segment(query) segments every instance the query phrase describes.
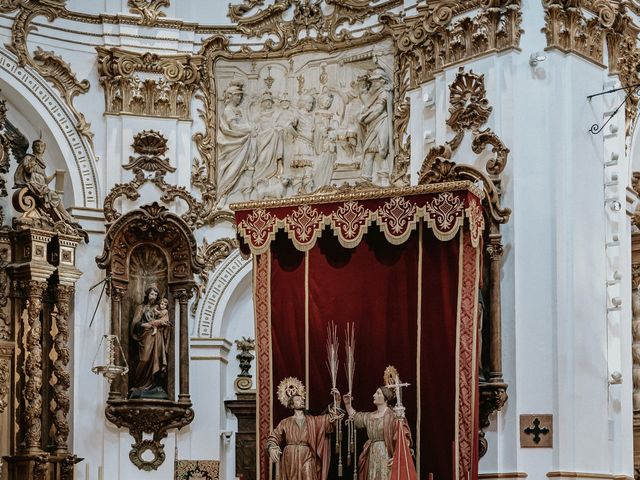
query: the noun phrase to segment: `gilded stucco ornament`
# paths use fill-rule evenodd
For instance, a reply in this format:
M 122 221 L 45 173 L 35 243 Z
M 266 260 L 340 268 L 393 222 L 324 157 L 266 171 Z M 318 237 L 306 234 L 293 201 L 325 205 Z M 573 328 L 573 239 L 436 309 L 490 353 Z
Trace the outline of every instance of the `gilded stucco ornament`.
M 484 194 L 483 202 L 485 222 L 488 226 L 484 237 L 485 257 L 489 273 L 483 293 L 488 299 L 488 319 L 484 319 L 485 309 L 479 309 L 479 339 L 483 338 L 483 332 L 492 332 L 488 344 L 481 344 L 480 351 L 486 355 L 488 362 L 481 365 L 479 455 L 483 456 L 489 447 L 484 432 L 490 423 L 489 418 L 491 414 L 502 409 L 507 400 L 507 386 L 502 377 L 501 342 L 500 338 L 501 324 L 500 277 L 503 250 L 500 226 L 508 221 L 511 213 L 510 209 L 501 206 L 500 189 L 500 175 L 506 166 L 509 150 L 495 132 L 488 128 L 480 130 L 489 118 L 492 109 L 487 98 L 483 75 L 476 74 L 461 67 L 454 81 L 450 86 L 450 115 L 446 123 L 456 135 L 444 144 L 436 145 L 429 150 L 418 174 L 420 185 L 466 180 L 482 186 Z M 493 155 L 487 160 L 485 173 L 470 165 L 456 164 L 453 160 L 453 155 L 460 146 L 466 131 L 472 134 L 471 150 L 476 154 L 481 154 L 487 146 L 491 146 Z
M 200 69 L 202 57 L 187 54 L 169 55 L 160 55 L 148 52 L 144 53 L 135 52 L 116 47 L 111 48 L 97 47 L 100 82 L 104 89 L 105 94 L 106 114 L 130 114 L 142 116 L 171 117 L 186 120 L 190 120 L 192 95 L 200 85 Z
M 239 31 L 249 37 L 260 37 L 266 34 L 274 36 L 276 41 L 270 39 L 264 42 L 261 52 L 279 52 L 286 55 L 310 49 L 315 49 L 322 45 L 326 48 L 342 48 L 360 43 L 365 39 L 371 41 L 381 36 L 371 27 L 366 27 L 355 37 L 348 29 L 342 28 L 345 24 L 354 25 L 374 16 L 382 14 L 403 4 L 398 0 L 388 0 L 377 3 L 369 0 L 275 0 L 272 4 L 249 15 L 253 8 L 263 3 L 252 0 L 247 0 L 241 4 L 230 5 L 228 15 L 236 24 Z M 325 12 L 326 7 L 330 7 L 329 13 Z M 251 50 L 244 48 L 245 54 Z
M 146 26 L 154 26 L 159 18 L 164 17 L 165 13 L 159 10 L 161 8 L 170 6 L 170 0 L 128 0 L 128 6 L 131 13 L 140 15 L 140 24 Z
M 187 211 L 180 216 L 190 227 L 195 228 L 203 226 L 202 212 L 210 208 L 204 203 L 195 198 L 185 187 L 173 185 L 166 182 L 165 177 L 167 173 L 175 171 L 175 167 L 171 166 L 169 159 L 161 157 L 167 152 L 167 139 L 158 132 L 150 130 L 137 133 L 131 147 L 138 156 L 130 156 L 128 164 L 122 167 L 128 170 L 132 170 L 134 178 L 128 182 L 115 185 L 106 196 L 103 208 L 106 222 L 110 224 L 123 215 L 115 208 L 115 201 L 122 196 L 133 202 L 140 197 L 139 190 L 145 183 L 153 183 L 162 193 L 160 200 L 167 204 L 177 199 L 183 200 L 187 207 Z M 233 221 L 233 215 L 229 212 L 224 212 L 228 221 Z
M 6 47 L 16 55 L 20 66 L 30 65 L 59 91 L 61 96 L 75 117 L 77 131 L 86 138 L 89 144 L 93 148 L 93 134 L 90 129 L 91 126 L 82 113 L 75 108 L 72 100 L 80 93 L 87 93 L 90 87 L 88 80 L 78 81 L 70 65 L 52 51 L 44 51 L 39 46 L 32 56 L 29 52 L 27 45 L 27 37 L 31 27 L 31 23 L 37 16 L 44 16 L 51 22 L 58 18 L 65 9 L 66 0 L 44 0 L 18 1 L 4 0 L 0 5 L 0 12 L 8 13 L 19 9 L 12 26 L 11 42 Z

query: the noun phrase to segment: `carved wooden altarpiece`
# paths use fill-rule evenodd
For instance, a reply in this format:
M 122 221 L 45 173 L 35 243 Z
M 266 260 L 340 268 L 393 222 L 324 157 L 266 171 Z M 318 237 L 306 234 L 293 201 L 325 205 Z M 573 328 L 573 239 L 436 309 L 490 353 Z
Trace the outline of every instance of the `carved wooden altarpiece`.
M 117 426 L 127 428 L 135 440 L 129 455 L 132 462 L 142 470 L 156 470 L 165 460 L 164 447 L 161 442 L 171 428 L 180 428 L 190 423 L 194 417 L 189 392 L 188 332 L 188 302 L 195 286 L 194 275 L 201 271 L 202 265 L 197 256 L 197 245 L 190 228 L 184 220 L 156 202 L 120 216 L 110 225 L 106 234 L 103 254 L 97 259 L 98 267 L 106 269 L 110 280 L 111 316 L 111 331 L 119 337 L 131 370 L 128 375 L 112 382 L 105 413 L 108 420 Z M 163 297 L 168 300 L 168 340 L 165 344 L 166 372 L 152 389 L 136 383 L 137 371 L 141 361 L 132 320 L 138 317 L 150 287 L 156 289 L 158 300 Z M 153 341 L 157 341 L 163 333 L 162 327 L 153 328 L 153 332 L 146 335 L 159 335 Z M 178 352 L 174 352 L 174 335 L 178 336 Z M 142 455 L 149 450 L 154 458 L 147 460 Z M 153 434 L 153 439 L 143 439 L 143 433 Z
M 75 267 L 76 247 L 87 235 L 58 202 L 56 211 L 43 199 L 57 200 L 56 194 L 44 188 L 38 192 L 32 187 L 38 182 L 34 168 L 26 186 L 17 185 L 14 197 L 21 197 L 16 208 L 19 214 L 12 219 L 12 227 L 0 226 L 0 425 L 0 454 L 7 454 L 3 459 L 8 466 L 8 480 L 69 480 L 73 478 L 73 467 L 79 460 L 69 446 L 69 426 L 71 376 L 69 371 L 70 355 L 69 335 L 73 322 L 71 313 L 76 282 L 82 273 Z M 34 156 L 15 148 L 16 137 L 22 135 L 14 129 L 9 134 L 4 102 L 0 100 L 0 173 L 8 173 L 10 147 L 19 164 Z M 39 139 L 41 150 L 37 159 L 42 164 L 38 168 L 45 170 L 44 142 Z M 4 178 L 0 182 L 0 196 L 7 196 Z M 0 207 L 0 220 L 5 217 Z

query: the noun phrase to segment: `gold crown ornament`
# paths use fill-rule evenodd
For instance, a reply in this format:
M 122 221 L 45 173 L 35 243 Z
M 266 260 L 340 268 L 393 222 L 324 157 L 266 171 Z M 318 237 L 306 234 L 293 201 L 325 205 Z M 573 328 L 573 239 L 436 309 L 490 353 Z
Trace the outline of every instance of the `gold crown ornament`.
M 386 368 L 383 375 L 384 382 L 384 386 L 395 385 L 399 375 L 397 370 L 394 366 L 390 365 L 386 367 Z

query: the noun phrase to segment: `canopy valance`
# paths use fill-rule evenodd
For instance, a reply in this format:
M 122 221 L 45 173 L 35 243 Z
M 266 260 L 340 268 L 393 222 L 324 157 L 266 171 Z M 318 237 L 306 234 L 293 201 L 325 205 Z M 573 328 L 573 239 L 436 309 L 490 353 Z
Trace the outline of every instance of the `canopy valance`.
M 454 238 L 467 219 L 473 246 L 477 246 L 484 224 L 481 203 L 484 194 L 470 180 L 413 187 L 385 189 L 375 189 L 299 197 L 289 199 L 246 203 L 231 205 L 236 212 L 237 231 L 246 253 L 261 254 L 267 251 L 278 230 L 284 230 L 298 250 L 307 251 L 313 248 L 323 229 L 328 226 L 332 229 L 340 244 L 346 248 L 353 248 L 358 245 L 372 223 L 377 224 L 389 243 L 399 245 L 406 241 L 420 220 L 424 221 L 438 239 L 444 241 Z

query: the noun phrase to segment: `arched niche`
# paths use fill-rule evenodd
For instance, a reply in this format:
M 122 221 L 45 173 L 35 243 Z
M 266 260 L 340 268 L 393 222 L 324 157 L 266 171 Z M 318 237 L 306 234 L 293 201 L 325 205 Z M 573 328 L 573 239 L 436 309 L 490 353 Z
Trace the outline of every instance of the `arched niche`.
M 0 85 L 1 95 L 7 98 L 18 109 L 31 125 L 41 128 L 48 132 L 55 142 L 55 149 L 48 145 L 48 155 L 59 154 L 64 160 L 66 169 L 70 179 L 73 192 L 73 199 L 69 206 L 79 206 L 87 208 L 100 208 L 102 204 L 95 155 L 87 139 L 81 135 L 76 127 L 76 121 L 73 114 L 51 85 L 30 67 L 20 67 L 14 55 L 4 48 L 0 48 Z
M 140 469 L 155 470 L 164 460 L 163 446 L 160 442 L 171 428 L 180 428 L 190 423 L 194 417 L 189 391 L 188 324 L 188 301 L 195 286 L 194 277 L 203 267 L 197 257 L 197 244 L 190 228 L 180 217 L 156 202 L 120 216 L 107 228 L 102 255 L 96 259 L 99 267 L 107 270 L 111 303 L 111 331 L 119 337 L 129 368 L 129 374 L 112 382 L 105 414 L 108 420 L 120 427 L 127 427 L 135 440 L 129 458 Z M 162 311 L 169 321 L 163 325 L 154 323 L 164 317 Z M 143 440 L 143 433 L 153 434 L 153 440 Z M 159 302 L 163 297 L 169 302 L 165 309 Z M 178 353 L 174 352 L 175 337 L 178 338 Z M 154 288 L 156 293 L 155 298 L 151 292 Z

